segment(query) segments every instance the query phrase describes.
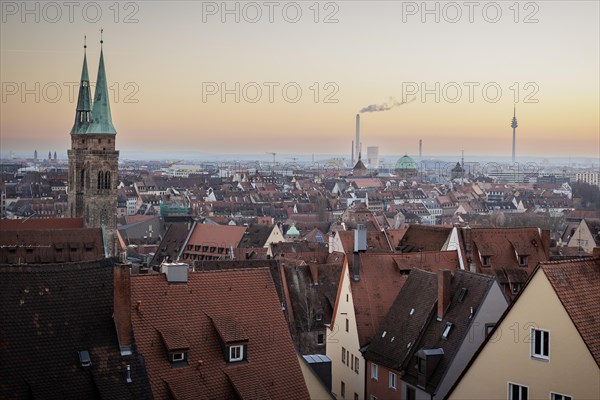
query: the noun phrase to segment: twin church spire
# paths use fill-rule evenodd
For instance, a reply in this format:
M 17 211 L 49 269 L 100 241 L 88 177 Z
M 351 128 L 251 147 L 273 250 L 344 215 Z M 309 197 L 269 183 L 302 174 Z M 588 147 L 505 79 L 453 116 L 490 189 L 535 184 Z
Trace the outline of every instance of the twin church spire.
M 105 69 L 102 45 L 103 41 L 101 38 L 101 50 L 95 93 L 92 104 L 86 52 L 87 46 L 84 36 L 84 58 L 77 105 L 75 121 L 70 134 L 117 134 L 112 122 L 109 100 L 109 95 Z

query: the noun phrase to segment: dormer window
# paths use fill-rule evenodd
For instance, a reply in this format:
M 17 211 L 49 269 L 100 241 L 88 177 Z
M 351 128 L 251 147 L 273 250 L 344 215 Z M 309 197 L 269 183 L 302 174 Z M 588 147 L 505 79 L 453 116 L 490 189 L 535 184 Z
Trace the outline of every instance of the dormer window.
M 230 346 L 229 349 L 229 362 L 231 362 L 242 361 L 244 357 L 244 346 L 242 345 L 237 345 L 235 346 Z
M 323 314 L 321 313 L 317 313 L 315 316 L 316 321 L 322 321 L 323 317 Z
M 171 360 L 169 360 L 173 363 L 179 362 L 186 361 L 187 357 L 187 353 L 185 352 L 182 352 L 178 353 L 171 353 L 170 356 L 171 356 Z
M 519 265 L 523 267 L 527 267 L 528 263 L 527 256 L 525 255 L 520 255 L 519 258 Z
M 168 329 L 161 330 L 160 333 L 163 343 L 167 351 L 169 362 L 174 366 L 186 366 L 188 357 L 189 345 L 185 336 L 181 330 L 177 328 L 166 328 Z
M 490 267 L 490 256 L 482 256 L 481 260 L 482 266 L 483 267 Z

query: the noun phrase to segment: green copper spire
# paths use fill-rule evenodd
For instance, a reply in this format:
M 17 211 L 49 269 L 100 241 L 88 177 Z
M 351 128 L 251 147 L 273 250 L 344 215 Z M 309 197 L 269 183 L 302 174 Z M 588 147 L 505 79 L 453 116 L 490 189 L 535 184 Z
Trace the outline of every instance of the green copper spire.
M 91 113 L 90 92 L 88 72 L 86 53 L 87 46 L 85 43 L 85 36 L 84 39 L 84 58 L 77 105 L 75 121 L 70 134 L 83 134 L 87 131 L 91 117 Z
M 109 95 L 106 77 L 102 46 L 97 79 L 92 111 L 92 119 L 86 133 L 91 134 L 116 134 L 116 131 L 112 123 L 109 100 Z M 103 42 L 101 38 L 101 47 Z

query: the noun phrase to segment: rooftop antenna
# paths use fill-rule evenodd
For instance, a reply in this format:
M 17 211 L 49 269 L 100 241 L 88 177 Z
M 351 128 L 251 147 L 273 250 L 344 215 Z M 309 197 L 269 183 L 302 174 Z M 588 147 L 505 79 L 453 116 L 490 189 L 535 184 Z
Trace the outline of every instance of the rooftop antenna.
M 87 38 L 85 34 L 84 36 L 84 52 L 86 51 L 87 47 Z

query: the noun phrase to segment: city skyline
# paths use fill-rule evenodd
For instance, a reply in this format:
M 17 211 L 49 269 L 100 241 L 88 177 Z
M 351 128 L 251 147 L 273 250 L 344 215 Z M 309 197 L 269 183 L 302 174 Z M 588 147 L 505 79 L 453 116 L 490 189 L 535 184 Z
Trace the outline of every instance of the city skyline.
M 45 3 L 24 12 L 20 3 L 6 2 L 2 6 L 1 52 L 2 108 L 0 122 L 2 152 L 66 151 L 76 103 L 76 94 L 83 56 L 83 35 L 87 36 L 87 56 L 93 85 L 100 52 L 100 27 L 104 28 L 104 48 L 113 120 L 119 135 L 119 150 L 158 152 L 193 151 L 212 154 L 259 154 L 265 151 L 304 154 L 348 154 L 355 134 L 355 114 L 361 110 L 361 148 L 379 146 L 381 155 L 416 154 L 420 138 L 424 142 L 424 155 L 435 156 L 464 152 L 481 156 L 510 157 L 512 142 L 511 118 L 514 105 L 519 123 L 516 136 L 516 158 L 566 156 L 597 159 L 600 154 L 599 95 L 598 2 L 530 2 L 517 4 L 483 2 L 470 23 L 462 2 L 453 10 L 432 1 L 429 15 L 418 3 L 360 2 L 279 3 L 286 13 L 267 15 L 263 3 L 256 3 L 263 14 L 260 18 L 242 3 L 229 2 L 233 15 L 220 9 L 222 2 L 193 3 L 135 2 L 98 6 L 103 17 L 93 22 L 89 3 L 80 3 L 87 13 L 61 11 L 61 18 Z M 464 14 L 460 20 L 451 23 L 457 9 Z M 495 23 L 492 10 L 503 13 Z M 296 23 L 293 10 L 302 10 Z M 177 16 L 179 23 L 167 23 Z

